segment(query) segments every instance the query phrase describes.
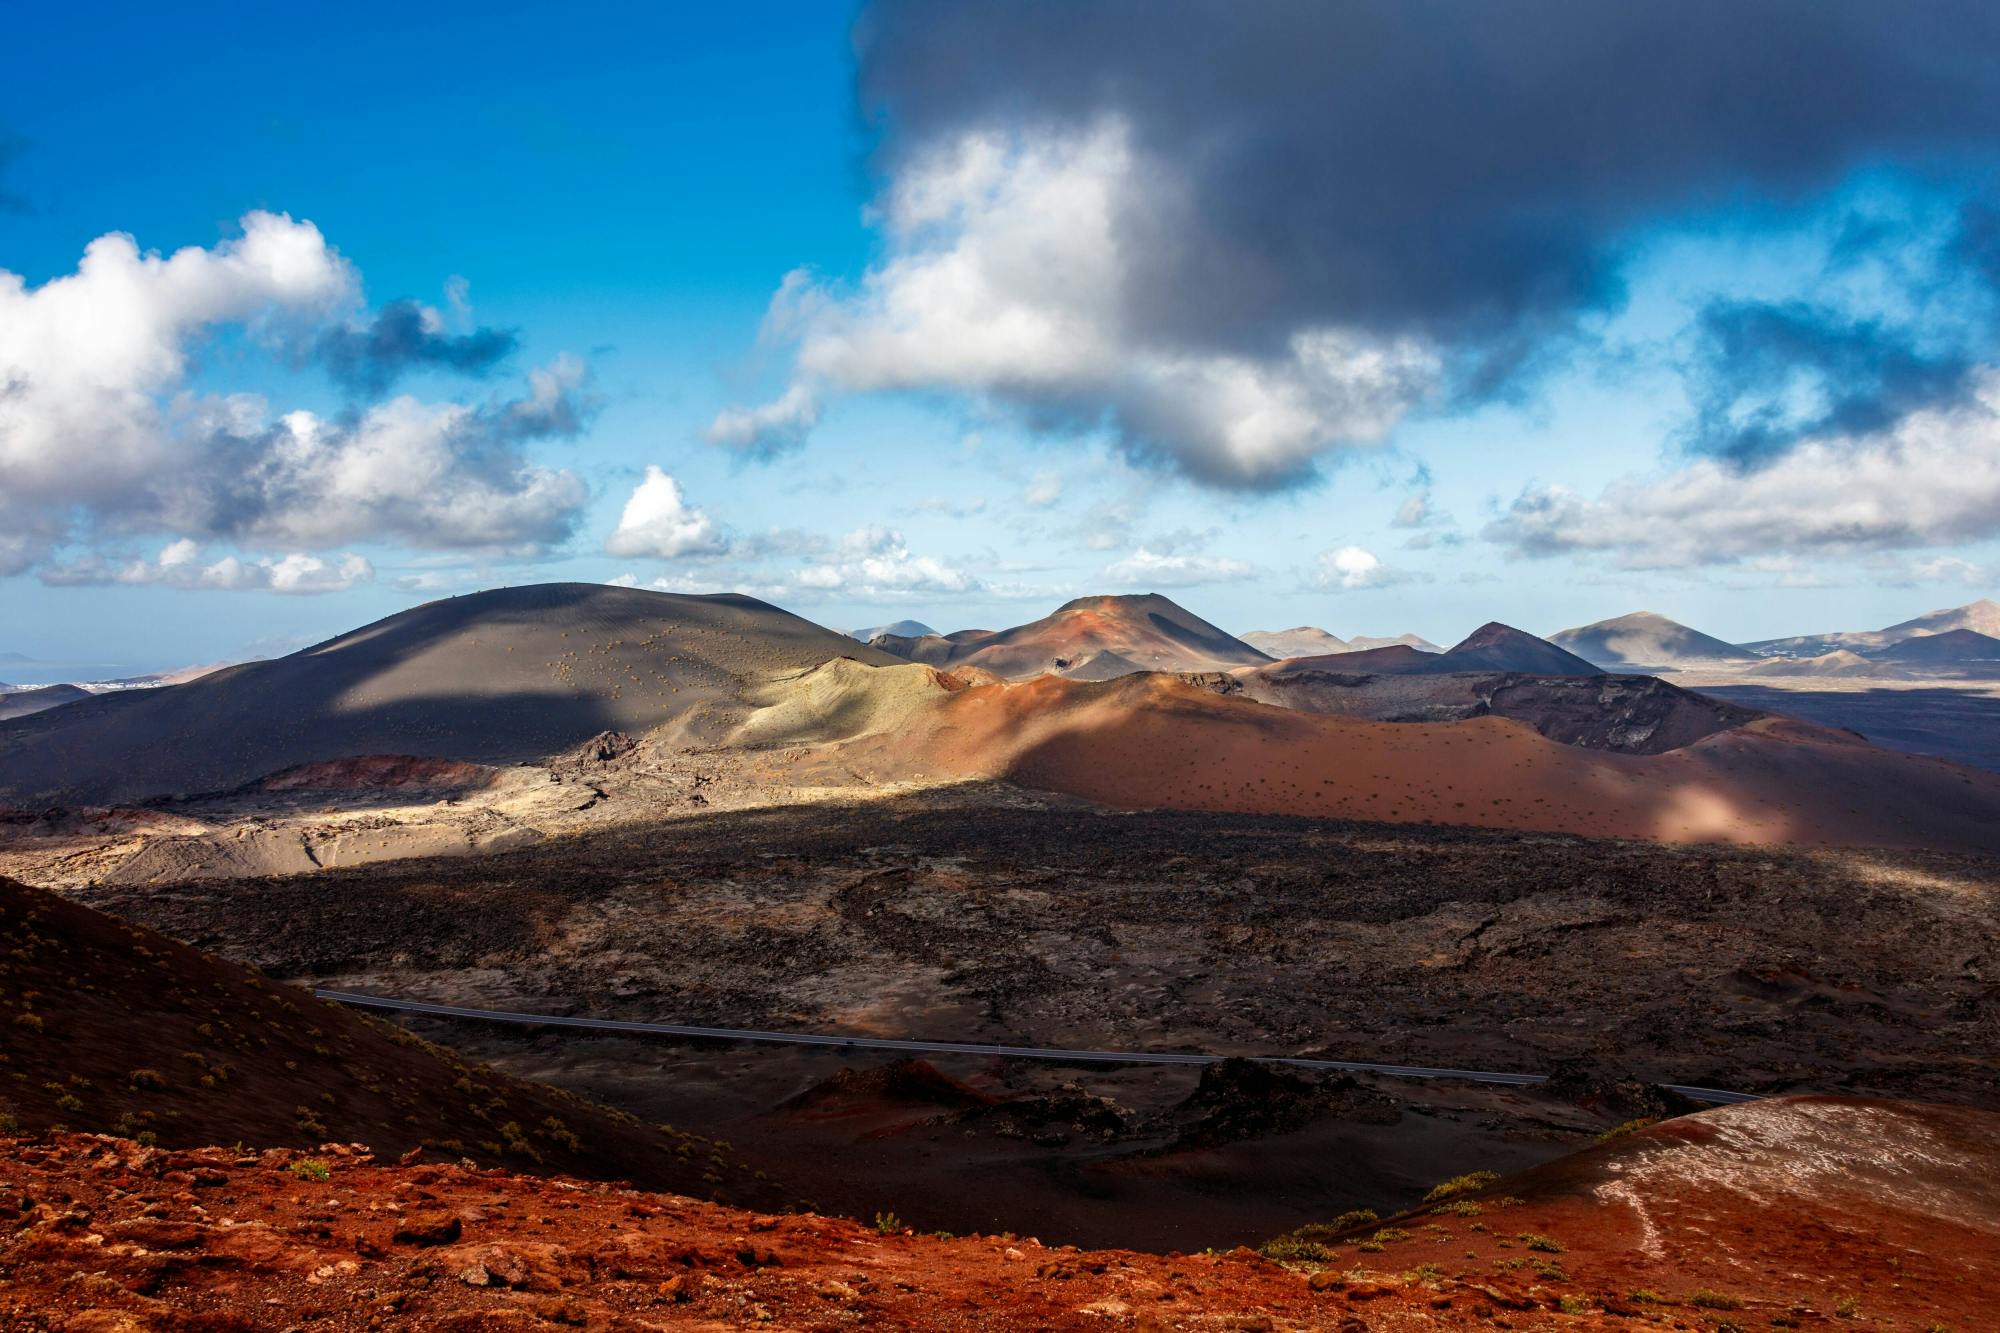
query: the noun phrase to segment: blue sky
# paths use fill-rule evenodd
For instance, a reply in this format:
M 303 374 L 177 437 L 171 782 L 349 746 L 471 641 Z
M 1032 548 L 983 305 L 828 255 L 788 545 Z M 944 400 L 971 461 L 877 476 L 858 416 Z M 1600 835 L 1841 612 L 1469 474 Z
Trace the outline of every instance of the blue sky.
M 1959 156 L 1868 144 L 1776 181 L 1764 163 L 1607 209 L 1588 236 L 1592 293 L 1549 308 L 1496 308 L 1512 342 L 1454 312 L 1349 320 L 1340 300 L 1204 323 L 1200 281 L 1245 290 L 1246 276 L 1140 253 L 1128 220 L 1187 210 L 1189 234 L 1225 236 L 1213 183 L 1160 147 L 1182 130 L 1154 108 L 1045 101 L 1027 75 L 992 104 L 926 87 L 911 65 L 937 19 L 891 4 L 857 17 L 842 6 L 483 6 L 5 8 L 13 57 L 0 97 L 0 262 L 25 295 L 0 316 L 34 332 L 10 373 L 37 386 L 0 425 L 0 520 L 22 536 L 0 588 L 0 652 L 136 670 L 285 650 L 434 596 L 504 582 L 619 579 L 685 591 L 745 589 L 842 628 L 913 616 L 941 628 L 1019 623 L 1083 592 L 1159 590 L 1234 631 L 1317 623 L 1341 634 L 1416 631 L 1444 643 L 1493 618 L 1542 632 L 1647 607 L 1734 639 L 1877 625 L 1995 591 L 2000 515 L 1974 472 L 2000 448 L 1977 374 L 1994 358 L 1990 293 L 1966 244 L 1985 124 L 1922 126 Z M 233 253 L 259 211 L 317 230 L 312 284 L 209 264 L 200 296 L 168 283 L 142 307 L 183 365 L 114 385 L 139 437 L 75 443 L 93 398 L 57 399 L 52 382 L 107 393 L 87 338 L 52 362 L 37 296 L 103 235 L 128 233 L 140 251 Z M 511 352 L 466 374 L 415 356 L 366 393 L 336 381 L 318 348 L 405 298 L 422 304 L 441 348 L 484 327 L 513 333 Z M 398 466 L 401 436 L 349 427 L 402 395 L 425 409 L 473 414 L 435 437 L 437 481 L 376 476 L 348 510 L 315 512 L 309 479 Z M 1772 346 L 1772 319 L 1811 306 L 1803 362 L 1739 381 L 1744 342 L 1701 359 L 1746 301 L 1728 331 Z M 340 438 L 317 463 L 247 496 L 301 409 Z M 1275 103 L 1239 132 L 1278 164 L 1299 132 Z M 541 371 L 569 416 L 509 434 Z M 1497 388 L 1463 370 L 1502 342 L 1527 353 Z M 1839 525 L 1815 519 L 1908 486 L 1908 502 Z M 105 281 L 92 325 L 118 326 L 133 288 Z M 201 423 L 251 396 L 226 433 Z

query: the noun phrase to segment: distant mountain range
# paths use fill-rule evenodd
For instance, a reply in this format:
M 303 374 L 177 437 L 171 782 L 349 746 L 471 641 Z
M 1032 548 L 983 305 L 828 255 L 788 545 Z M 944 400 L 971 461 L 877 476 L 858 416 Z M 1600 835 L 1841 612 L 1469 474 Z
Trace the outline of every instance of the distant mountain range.
M 1281 631 L 1253 631 L 1242 636 L 1243 641 L 1278 659 L 1321 656 L 1399 646 L 1407 646 L 1426 653 L 1441 653 L 1444 648 L 1412 633 L 1390 636 L 1359 635 L 1343 640 L 1320 628 L 1303 626 Z
M 850 637 L 865 643 L 885 635 L 903 638 L 913 638 L 937 636 L 939 632 L 920 621 L 906 619 L 891 623 L 846 631 Z
M 1902 667 L 1953 666 L 2000 661 L 2000 603 L 1985 599 L 1964 606 L 1934 611 L 1880 630 L 1837 632 L 1733 644 L 1652 612 L 1641 611 L 1552 634 L 1549 640 L 1606 670 L 1648 672 L 1696 669 L 1736 669 L 1753 676 L 1899 676 Z
M 1271 670 L 1272 674 L 1327 670 L 1350 674 L 1379 674 L 1400 675 L 1478 672 L 1500 672 L 1552 676 L 1592 676 L 1602 674 L 1597 666 L 1547 641 L 1499 622 L 1490 622 L 1448 650 L 1426 652 L 1403 641 L 1380 647 L 1285 661 Z
M 1742 645 L 1747 649 L 1765 657 L 1810 658 L 1843 649 L 1865 654 L 1925 635 L 1935 635 L 1957 630 L 1968 630 L 1985 636 L 2000 637 L 2000 604 L 1986 598 L 1963 606 L 1933 611 L 1876 631 L 1850 631 L 1763 640 Z

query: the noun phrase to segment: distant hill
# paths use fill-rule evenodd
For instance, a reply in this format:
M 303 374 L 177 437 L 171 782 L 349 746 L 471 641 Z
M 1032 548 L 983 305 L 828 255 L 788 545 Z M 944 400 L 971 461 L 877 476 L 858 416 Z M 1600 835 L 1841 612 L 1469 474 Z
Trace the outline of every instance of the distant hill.
M 1813 657 L 1841 649 L 1864 652 L 1889 646 L 1917 636 L 1963 629 L 2000 638 L 2000 604 L 1991 599 L 1982 599 L 1959 607 L 1939 609 L 1876 631 L 1847 631 L 1756 641 L 1742 646 L 1762 656 Z
M 507 764 L 548 756 L 609 730 L 638 734 L 703 706 L 733 705 L 757 682 L 843 656 L 876 665 L 897 660 L 756 599 L 738 595 L 686 596 L 578 582 L 499 589 L 428 603 L 283 658 L 226 668 L 183 685 L 109 693 L 0 725 L 0 801 L 112 802 L 231 789 L 277 770 L 315 761 L 370 754 L 401 754 Z
M 1301 626 L 1281 631 L 1252 631 L 1241 636 L 1242 641 L 1276 659 L 1329 655 L 1350 651 L 1350 643 L 1319 628 Z
M 1642 611 L 1553 634 L 1548 641 L 1596 665 L 1609 668 L 1672 668 L 1697 664 L 1755 661 L 1754 653 L 1652 612 Z
M 1747 677 L 1900 677 L 1909 674 L 1894 666 L 1876 661 L 1848 650 L 1838 649 L 1815 657 L 1789 658 L 1771 658 L 1748 667 L 1742 674 Z
M 1912 664 L 1947 664 L 1977 662 L 2000 662 L 2000 638 L 1964 627 L 1940 632 L 1920 634 L 1872 651 L 1868 655 L 1872 660 Z
M 908 660 L 936 666 L 974 666 L 1008 679 L 1050 673 L 1092 681 L 1142 671 L 1205 671 L 1268 663 L 1272 657 L 1157 594 L 1076 598 L 1045 618 L 996 633 L 898 639 L 886 636 L 873 641 L 874 646 Z
M 32 687 L 0 693 L 0 721 L 25 716 L 92 697 L 90 692 L 73 685 L 60 684 L 41 687 Z
M 1387 647 L 1404 646 L 1426 653 L 1442 653 L 1444 648 L 1413 633 L 1406 633 L 1398 636 L 1388 637 L 1361 635 L 1348 639 L 1348 648 L 1353 652 Z
M 922 622 L 906 619 L 887 624 L 846 631 L 849 636 L 864 643 L 868 643 L 879 637 L 886 635 L 902 638 L 915 638 L 939 635 L 937 631 Z
M 1504 672 L 1551 676 L 1593 676 L 1603 674 L 1597 666 L 1545 640 L 1499 622 L 1490 622 L 1450 649 L 1439 653 L 1425 652 L 1403 644 L 1314 658 L 1295 659 L 1280 666 L 1279 671 L 1320 669 L 1344 673 L 1423 674 L 1462 672 Z

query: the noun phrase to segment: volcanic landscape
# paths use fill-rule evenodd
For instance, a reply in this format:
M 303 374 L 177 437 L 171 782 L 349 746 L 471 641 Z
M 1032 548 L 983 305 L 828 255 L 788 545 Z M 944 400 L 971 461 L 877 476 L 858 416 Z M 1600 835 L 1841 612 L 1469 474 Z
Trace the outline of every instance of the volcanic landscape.
M 754 599 L 563 583 L 496 590 L 427 604 L 296 653 L 164 686 L 67 697 L 0 722 L 0 909 L 7 923 L 0 1107 L 10 1127 L 0 1308 L 18 1328 L 228 1327 L 248 1300 L 282 1323 L 640 1327 L 685 1321 L 950 1327 L 993 1309 L 1019 1325 L 1191 1327 L 1979 1327 L 2000 1277 L 2000 772 L 1788 710 L 1792 682 L 1860 668 L 1976 701 L 1988 657 L 1971 624 L 1742 648 L 1645 616 L 1542 638 L 1493 623 L 1451 646 L 1346 639 L 1309 627 L 1236 637 L 1159 595 L 1082 598 L 1012 630 L 846 636 Z M 312 990 L 525 1015 L 823 1037 L 817 1045 L 345 1008 Z M 1011 1047 L 1011 1052 L 877 1049 L 845 1040 Z

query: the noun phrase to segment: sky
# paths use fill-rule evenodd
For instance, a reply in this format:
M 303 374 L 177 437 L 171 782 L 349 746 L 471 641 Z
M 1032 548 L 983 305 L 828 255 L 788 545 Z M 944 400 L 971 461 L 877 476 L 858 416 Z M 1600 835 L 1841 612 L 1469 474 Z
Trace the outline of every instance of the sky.
M 1878 626 L 2000 588 L 2000 12 L 1961 0 L 1604 6 L 1580 0 L 1218 5 L 1095 2 L 625 5 L 47 6 L 0 0 L 11 55 L 0 91 L 0 680 L 96 676 L 289 651 L 428 599 L 497 585 L 571 579 L 758 596 L 840 629 L 914 618 L 941 630 L 1023 623 L 1080 594 L 1161 591 L 1232 632 L 1301 626 L 1452 641 L 1493 618 L 1539 633 L 1650 608 L 1732 640 Z

